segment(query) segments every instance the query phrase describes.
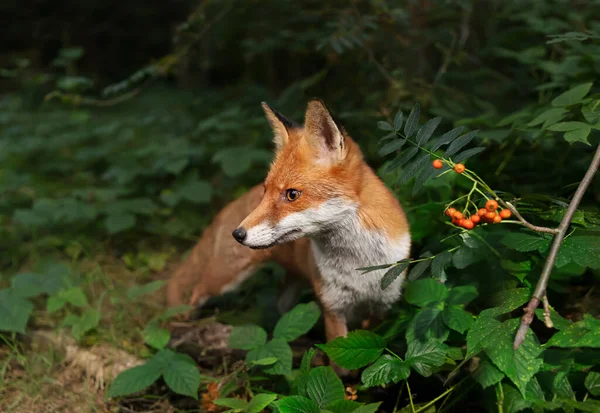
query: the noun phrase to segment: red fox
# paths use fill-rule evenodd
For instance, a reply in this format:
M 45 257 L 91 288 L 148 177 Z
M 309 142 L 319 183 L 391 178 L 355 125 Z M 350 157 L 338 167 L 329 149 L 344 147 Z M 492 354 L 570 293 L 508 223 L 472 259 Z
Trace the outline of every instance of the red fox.
M 274 133 L 275 157 L 265 181 L 225 207 L 206 230 L 188 258 L 172 276 L 168 286 L 168 305 L 184 304 L 184 293 L 191 290 L 190 306 L 201 306 L 208 298 L 234 289 L 266 261 L 274 260 L 292 274 L 309 281 L 322 306 L 327 341 L 347 334 L 349 321 L 366 312 L 372 317 L 380 317 L 400 296 L 404 273 L 385 290 L 379 288 L 385 269 L 363 274 L 357 268 L 396 262 L 409 257 L 411 242 L 408 222 L 398 201 L 366 163 L 359 148 L 319 99 L 308 103 L 303 127 L 262 103 L 264 111 Z

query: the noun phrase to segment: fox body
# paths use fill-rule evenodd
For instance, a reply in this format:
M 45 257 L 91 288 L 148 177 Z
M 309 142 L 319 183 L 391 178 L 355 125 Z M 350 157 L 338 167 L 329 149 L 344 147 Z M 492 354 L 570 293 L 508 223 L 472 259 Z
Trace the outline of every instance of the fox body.
M 379 288 L 385 269 L 363 274 L 357 268 L 395 262 L 408 257 L 410 252 L 410 236 L 408 223 L 397 200 L 366 163 L 358 146 L 334 119 L 321 101 L 313 100 L 308 104 L 303 127 L 263 104 L 263 108 L 274 132 L 275 158 L 264 184 L 255 187 L 223 209 L 206 230 L 188 258 L 172 276 L 168 288 L 168 305 L 182 304 L 184 292 L 192 290 L 189 304 L 198 306 L 211 297 L 231 290 L 252 274 L 263 263 L 270 260 L 278 262 L 291 274 L 307 281 L 311 284 L 323 308 L 327 340 L 346 335 L 348 321 L 365 312 L 377 318 L 400 297 L 404 275 L 399 276 L 385 291 Z

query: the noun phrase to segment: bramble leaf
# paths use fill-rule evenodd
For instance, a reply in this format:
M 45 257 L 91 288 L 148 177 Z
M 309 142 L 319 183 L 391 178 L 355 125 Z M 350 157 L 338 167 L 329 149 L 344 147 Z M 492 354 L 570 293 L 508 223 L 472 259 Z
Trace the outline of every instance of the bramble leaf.
M 416 371 L 424 377 L 428 377 L 434 372 L 434 368 L 443 365 L 445 360 L 445 356 L 448 346 L 436 340 L 432 340 L 428 342 L 423 343 L 418 340 L 409 341 L 406 355 L 406 363 L 412 367 Z
M 405 362 L 389 355 L 383 355 L 370 366 L 363 371 L 361 378 L 362 383 L 367 387 L 381 386 L 390 383 L 396 383 L 409 377 L 410 373 L 409 365 Z
M 572 105 L 580 102 L 589 92 L 593 84 L 592 81 L 588 83 L 584 83 L 572 88 L 553 99 L 552 106 L 557 107 L 563 107 Z
M 248 350 L 252 350 L 264 345 L 267 339 L 267 334 L 265 330 L 260 327 L 252 325 L 245 326 L 234 326 L 228 339 L 228 343 L 229 347 L 239 349 Z
M 325 344 L 316 345 L 328 355 L 333 362 L 346 369 L 358 369 L 376 360 L 381 354 L 386 346 L 386 342 L 384 338 L 372 332 L 363 330 L 359 330 L 348 333 L 347 337 L 339 337 Z
M 292 341 L 305 334 L 316 324 L 321 314 L 321 312 L 317 304 L 314 301 L 306 304 L 299 304 L 280 318 L 275 327 L 273 334 L 274 338 L 280 338 L 286 341 Z
M 448 295 L 448 290 L 445 285 L 433 279 L 428 278 L 426 279 L 417 280 L 408 284 L 406 288 L 405 287 L 404 297 L 407 302 L 411 304 L 423 307 L 430 303 L 435 303 L 444 301 Z
M 335 401 L 344 400 L 344 385 L 340 379 L 330 366 L 313 368 L 309 373 L 306 385 L 306 392 L 309 398 L 317 403 L 322 408 Z

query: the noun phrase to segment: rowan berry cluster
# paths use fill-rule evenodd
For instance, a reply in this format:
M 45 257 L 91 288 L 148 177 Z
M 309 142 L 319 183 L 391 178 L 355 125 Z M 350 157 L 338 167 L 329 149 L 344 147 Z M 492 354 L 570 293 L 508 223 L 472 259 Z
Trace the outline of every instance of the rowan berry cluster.
M 481 208 L 474 214 L 467 216 L 454 208 L 449 208 L 445 210 L 446 215 L 450 217 L 454 225 L 462 227 L 469 230 L 474 228 L 476 224 L 491 223 L 499 223 L 504 219 L 510 218 L 511 214 L 510 210 L 506 209 L 502 209 L 499 213 L 498 210 L 499 206 L 497 201 L 493 200 L 488 200 L 485 205 L 485 208 Z

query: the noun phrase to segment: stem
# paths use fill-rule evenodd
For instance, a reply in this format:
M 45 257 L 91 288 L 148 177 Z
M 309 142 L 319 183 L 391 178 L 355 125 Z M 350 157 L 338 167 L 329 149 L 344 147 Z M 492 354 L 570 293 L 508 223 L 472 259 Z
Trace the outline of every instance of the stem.
M 425 410 L 442 398 L 453 391 L 457 387 L 461 385 L 466 379 L 467 378 L 464 378 L 458 383 L 448 389 L 443 393 L 437 397 L 426 404 L 420 407 L 419 408 L 416 412 L 417 413 L 421 412 L 421 411 Z
M 391 350 L 390 349 L 386 347 L 386 351 L 388 351 L 391 355 L 395 357 L 401 361 L 403 361 L 403 359 Z
M 498 413 L 503 413 L 504 394 L 501 382 L 498 384 L 496 389 L 497 399 Z
M 553 328 L 553 323 L 551 318 L 550 307 L 548 299 L 546 294 L 544 294 L 543 299 L 543 303 L 544 311 L 543 316 L 545 324 L 547 328 Z
M 579 185 L 559 225 L 541 274 L 532 298 L 524 310 L 525 313 L 522 318 L 521 323 L 515 338 L 513 348 L 517 349 L 524 340 L 530 326 L 533 320 L 535 311 L 545 294 L 547 285 L 560 247 L 575 212 L 585 192 L 592 181 L 597 171 L 600 164 L 600 144 L 596 149 L 594 156 L 588 170 Z
M 408 380 L 407 378 L 406 380 L 406 384 L 409 396 L 409 399 L 412 413 L 416 413 L 412 397 L 412 394 Z
M 534 231 L 538 232 L 556 234 L 558 233 L 558 229 L 554 228 L 543 227 L 534 225 L 525 220 L 522 216 L 517 210 L 510 202 L 506 202 L 499 198 L 498 197 L 498 201 L 512 212 L 521 224 Z

